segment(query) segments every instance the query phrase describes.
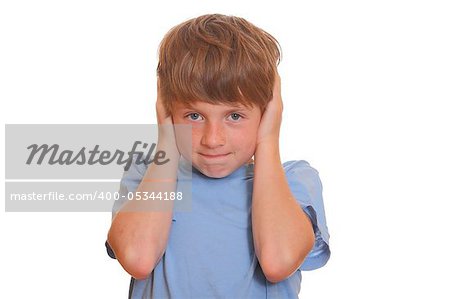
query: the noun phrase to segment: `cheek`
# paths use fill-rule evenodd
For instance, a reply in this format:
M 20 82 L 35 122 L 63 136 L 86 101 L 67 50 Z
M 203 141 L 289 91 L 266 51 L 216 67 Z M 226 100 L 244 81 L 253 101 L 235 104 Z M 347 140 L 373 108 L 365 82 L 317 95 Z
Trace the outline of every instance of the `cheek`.
M 256 146 L 257 132 L 257 128 L 256 128 L 251 127 L 246 129 L 235 132 L 230 136 L 231 139 L 233 144 L 237 147 L 241 149 L 241 151 L 250 152 L 254 152 L 254 150 Z
M 176 145 L 181 155 L 182 154 L 186 158 L 191 156 L 192 150 L 192 144 L 193 142 L 191 134 L 191 128 L 188 126 L 183 126 L 175 125 L 174 129 L 175 133 Z
M 191 137 L 192 135 L 192 144 L 195 145 L 200 143 L 202 136 L 202 130 L 201 132 L 200 128 L 196 128 L 195 126 L 192 126 Z

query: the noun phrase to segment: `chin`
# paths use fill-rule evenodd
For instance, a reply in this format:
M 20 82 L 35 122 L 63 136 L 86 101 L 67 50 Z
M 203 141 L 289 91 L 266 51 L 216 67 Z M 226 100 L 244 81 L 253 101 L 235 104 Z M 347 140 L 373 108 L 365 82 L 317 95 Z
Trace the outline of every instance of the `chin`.
M 218 164 L 214 165 L 210 164 L 205 164 L 198 161 L 192 161 L 192 166 L 204 175 L 211 178 L 223 178 L 229 175 L 239 168 L 239 165 L 235 165 L 234 163 Z
M 247 163 L 252 159 L 252 155 L 245 159 L 241 159 L 235 160 L 235 157 L 228 158 L 226 161 L 222 161 L 217 163 L 210 163 L 206 162 L 199 156 L 193 155 L 190 161 L 192 166 L 201 173 L 206 176 L 210 178 L 217 178 L 217 179 L 226 177 L 231 174 L 239 168 Z
M 234 171 L 229 169 L 219 170 L 213 170 L 203 169 L 202 167 L 198 167 L 194 165 L 193 166 L 204 175 L 211 178 L 217 178 L 217 179 L 226 177 L 227 176 L 233 172 Z

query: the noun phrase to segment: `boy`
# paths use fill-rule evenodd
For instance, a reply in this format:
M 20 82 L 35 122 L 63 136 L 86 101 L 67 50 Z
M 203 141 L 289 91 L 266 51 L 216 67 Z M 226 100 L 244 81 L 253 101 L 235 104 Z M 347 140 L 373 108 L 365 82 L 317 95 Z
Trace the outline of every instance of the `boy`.
M 188 212 L 174 211 L 172 201 L 140 201 L 116 202 L 107 244 L 110 255 L 115 257 L 132 277 L 129 298 L 298 298 L 301 281 L 301 270 L 312 270 L 324 266 L 329 258 L 328 234 L 322 198 L 322 187 L 318 172 L 303 160 L 280 163 L 279 135 L 283 105 L 277 68 L 280 58 L 278 43 L 270 34 L 241 18 L 216 14 L 191 19 L 171 29 L 160 44 L 158 71 L 158 92 L 156 108 L 159 127 L 158 148 L 166 151 L 169 162 L 163 165 L 134 163 L 125 173 L 121 183 L 121 193 L 150 191 L 169 192 L 183 190 L 179 183 L 192 166 L 192 210 Z M 174 125 L 192 125 L 192 144 L 188 147 Z

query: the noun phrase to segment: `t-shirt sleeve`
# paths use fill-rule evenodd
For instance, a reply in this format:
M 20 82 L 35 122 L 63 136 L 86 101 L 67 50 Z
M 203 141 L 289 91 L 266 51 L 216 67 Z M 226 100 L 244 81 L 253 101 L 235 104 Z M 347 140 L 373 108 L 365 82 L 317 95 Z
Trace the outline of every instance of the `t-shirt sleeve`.
M 120 181 L 119 192 L 119 198 L 114 203 L 112 210 L 112 219 L 115 215 L 122 207 L 128 200 L 128 193 L 136 191 L 146 171 L 146 167 L 142 164 L 137 165 L 135 156 L 133 156 L 132 162 L 128 170 L 125 170 L 122 177 Z
M 300 205 L 311 221 L 315 235 L 315 242 L 314 246 L 298 270 L 312 270 L 317 269 L 325 265 L 329 259 L 331 254 L 329 246 L 329 235 L 326 220 L 322 193 L 323 187 L 317 170 L 310 166 L 308 162 L 303 160 L 299 161 L 289 161 L 284 164 L 286 175 L 291 191 Z

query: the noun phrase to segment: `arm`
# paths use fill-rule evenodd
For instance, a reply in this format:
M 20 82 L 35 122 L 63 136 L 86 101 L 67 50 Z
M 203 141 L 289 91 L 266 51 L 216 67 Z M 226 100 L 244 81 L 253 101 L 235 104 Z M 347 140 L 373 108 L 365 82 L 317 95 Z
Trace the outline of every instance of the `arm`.
M 127 202 L 114 217 L 108 235 L 107 240 L 117 259 L 124 269 L 131 275 L 137 279 L 146 278 L 153 270 L 163 255 L 166 248 L 172 221 L 173 201 L 155 201 L 151 200 L 141 201 L 132 200 Z M 171 117 L 166 117 L 161 102 L 158 97 L 157 104 L 158 124 L 163 124 L 159 128 L 159 133 L 157 150 L 165 150 L 169 162 L 163 165 L 150 164 L 136 192 L 169 192 L 176 191 L 176 182 L 178 163 L 180 156 L 176 146 L 175 137 Z
M 282 105 L 280 87 L 280 79 L 277 73 L 274 89 L 274 97 L 269 103 L 260 123 L 255 159 L 253 194 L 252 201 L 252 222 L 255 251 L 263 271 L 267 279 L 274 283 L 281 281 L 290 276 L 302 263 L 313 247 L 315 239 L 313 229 L 309 219 L 295 199 L 291 192 L 280 160 L 279 147 L 279 132 L 281 124 Z

